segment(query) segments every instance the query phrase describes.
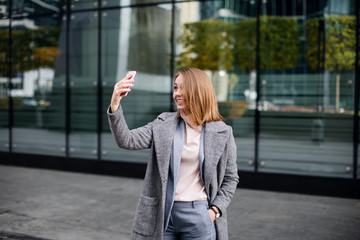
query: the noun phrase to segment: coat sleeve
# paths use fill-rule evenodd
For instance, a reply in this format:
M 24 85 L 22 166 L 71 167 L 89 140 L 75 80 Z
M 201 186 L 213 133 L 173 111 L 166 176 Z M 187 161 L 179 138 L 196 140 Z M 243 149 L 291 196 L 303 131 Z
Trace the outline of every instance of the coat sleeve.
M 123 111 L 120 105 L 118 110 L 114 113 L 111 113 L 110 107 L 108 107 L 107 112 L 110 129 L 115 140 L 118 146 L 122 148 L 133 150 L 137 150 L 149 148 L 151 147 L 152 139 L 153 138 L 152 131 L 152 122 L 151 122 L 144 126 L 131 130 L 129 130 L 123 114 Z
M 239 182 L 238 169 L 236 161 L 237 159 L 237 150 L 231 126 L 230 129 L 230 135 L 227 143 L 226 150 L 226 165 L 224 177 L 219 189 L 218 190 L 217 195 L 212 204 L 218 207 L 221 212 L 222 212 L 227 208 L 230 203 L 233 196 L 236 190 L 238 182 Z

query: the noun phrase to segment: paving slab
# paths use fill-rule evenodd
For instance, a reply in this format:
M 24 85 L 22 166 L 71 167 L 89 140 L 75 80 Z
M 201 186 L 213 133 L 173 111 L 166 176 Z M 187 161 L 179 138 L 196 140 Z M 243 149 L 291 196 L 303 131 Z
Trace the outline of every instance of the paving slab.
M 39 169 L 0 165 L 0 239 L 20 239 L 83 240 L 114 239 L 123 240 L 130 239 L 131 228 L 139 195 L 144 180 L 137 179 Z M 243 189 L 237 189 L 233 200 L 228 209 L 229 225 L 229 236 L 231 240 L 312 240 L 360 240 L 360 199 L 351 199 L 284 193 Z

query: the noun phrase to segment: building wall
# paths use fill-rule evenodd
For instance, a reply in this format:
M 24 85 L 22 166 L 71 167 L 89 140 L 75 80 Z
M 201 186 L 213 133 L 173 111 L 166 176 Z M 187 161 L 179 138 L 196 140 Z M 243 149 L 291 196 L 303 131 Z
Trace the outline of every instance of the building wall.
M 355 75 L 356 41 L 356 21 L 355 0 L 339 1 L 282 1 L 278 0 L 256 1 L 194 1 L 190 2 L 146 1 L 33 1 L 13 1 L 11 6 L 1 2 L 0 37 L 0 112 L 0 152 L 5 153 L 19 153 L 107 161 L 146 163 L 148 151 L 133 152 L 117 148 L 110 133 L 105 112 L 110 102 L 113 85 L 131 70 L 138 71 L 133 91 L 121 102 L 130 128 L 142 126 L 164 111 L 172 111 L 174 107 L 171 100 L 173 75 L 178 68 L 193 66 L 205 70 L 213 81 L 218 98 L 220 111 L 234 130 L 238 151 L 239 171 L 342 178 L 359 178 L 357 108 L 354 102 L 360 91 L 354 87 L 358 80 Z

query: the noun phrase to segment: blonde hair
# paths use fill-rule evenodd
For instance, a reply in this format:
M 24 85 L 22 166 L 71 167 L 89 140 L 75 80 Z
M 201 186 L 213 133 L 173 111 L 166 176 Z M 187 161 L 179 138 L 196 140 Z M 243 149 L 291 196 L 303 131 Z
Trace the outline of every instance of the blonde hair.
M 179 71 L 175 74 L 174 81 L 180 74 L 182 77 L 182 87 L 184 91 L 183 93 L 186 106 L 185 111 L 186 116 L 191 114 L 192 121 L 197 125 L 203 125 L 207 122 L 218 121 L 223 121 L 224 119 L 220 114 L 218 110 L 218 105 L 216 99 L 215 92 L 213 86 L 209 77 L 205 72 L 199 69 L 195 68 L 187 68 Z

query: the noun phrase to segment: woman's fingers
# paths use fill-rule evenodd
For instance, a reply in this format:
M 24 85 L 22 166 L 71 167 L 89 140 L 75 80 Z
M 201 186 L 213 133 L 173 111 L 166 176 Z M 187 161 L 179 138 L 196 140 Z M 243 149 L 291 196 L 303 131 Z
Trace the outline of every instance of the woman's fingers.
M 127 95 L 127 93 L 131 91 L 131 89 L 129 89 L 135 85 L 133 84 L 134 80 L 129 78 L 132 76 L 128 76 L 130 77 L 126 77 L 117 83 L 116 83 L 114 87 L 114 91 L 117 96 L 123 97 Z
M 120 82 L 114 86 L 116 87 L 114 88 L 125 88 L 132 87 L 135 85 L 132 83 L 120 83 Z
M 117 83 L 116 83 L 115 87 L 130 87 L 134 86 L 133 84 L 134 80 L 132 79 L 125 78 L 123 79 Z
M 133 80 L 132 75 L 128 75 L 117 83 L 114 86 L 113 92 L 111 100 L 111 108 L 112 112 L 115 112 L 117 109 L 120 103 L 121 98 L 125 96 L 131 91 L 131 87 L 133 87 L 134 86 L 133 81 L 134 83 L 134 78 Z
M 130 93 L 131 89 L 129 88 L 123 88 L 125 89 L 120 89 L 118 92 L 119 96 L 122 97 L 126 96 L 129 91 Z
M 210 216 L 212 222 L 214 222 L 216 218 L 215 213 L 211 210 L 209 208 L 208 212 Z
M 123 79 L 117 83 L 115 84 L 115 88 L 127 88 L 132 87 L 134 86 L 133 81 L 134 83 L 134 80 L 130 80 L 125 78 Z
M 132 84 L 120 84 L 116 86 L 115 89 L 116 94 L 120 94 L 118 95 L 122 96 L 126 93 L 130 91 L 131 91 L 131 87 L 135 86 Z

